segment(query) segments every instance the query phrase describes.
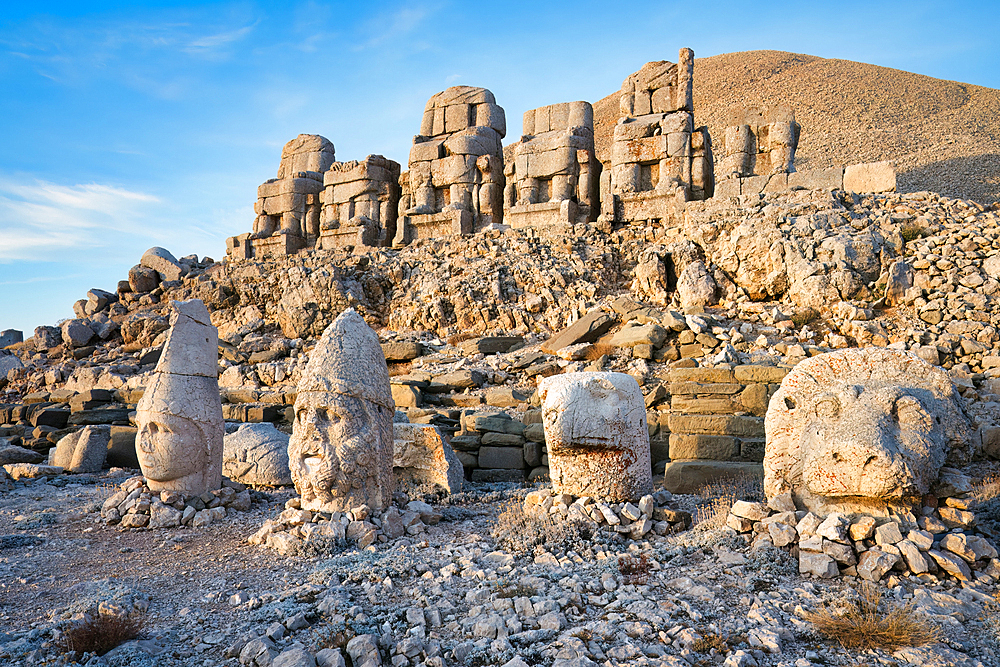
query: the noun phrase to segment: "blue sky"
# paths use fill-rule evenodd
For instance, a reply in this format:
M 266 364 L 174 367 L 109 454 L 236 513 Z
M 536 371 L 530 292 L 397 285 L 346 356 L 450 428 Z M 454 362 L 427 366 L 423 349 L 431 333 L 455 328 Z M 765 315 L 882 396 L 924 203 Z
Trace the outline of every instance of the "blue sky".
M 4 3 L 0 23 L 0 329 L 17 328 L 30 335 L 34 327 L 72 316 L 71 304 L 93 287 L 112 290 L 148 247 L 161 244 L 176 255 L 224 256 L 225 237 L 251 229 L 256 186 L 276 173 L 281 146 L 299 133 L 319 133 L 333 141 L 339 161 L 380 153 L 404 164 L 427 97 L 453 84 L 479 85 L 491 89 L 506 112 L 511 136 L 518 133 L 524 110 L 562 101 L 599 99 L 618 88 L 623 78 L 649 60 L 676 60 L 677 48 L 690 45 L 698 57 L 745 50 L 772 49 L 866 62 L 1000 89 L 1000 41 L 996 36 L 998 3 L 888 2 L 799 3 L 693 2 L 441 2 L 18 3 Z

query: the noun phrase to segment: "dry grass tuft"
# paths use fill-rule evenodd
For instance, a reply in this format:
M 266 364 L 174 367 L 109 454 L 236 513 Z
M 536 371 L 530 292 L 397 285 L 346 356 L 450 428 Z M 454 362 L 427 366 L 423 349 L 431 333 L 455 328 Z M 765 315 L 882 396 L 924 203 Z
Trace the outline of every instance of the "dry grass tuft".
M 978 502 L 983 503 L 1000 498 L 1000 474 L 994 473 L 974 484 L 972 492 L 973 498 Z
M 882 588 L 866 582 L 857 590 L 857 598 L 848 602 L 846 608 L 836 613 L 826 609 L 805 616 L 820 634 L 834 640 L 847 649 L 871 650 L 879 649 L 890 653 L 902 647 L 927 645 L 940 639 L 940 629 L 918 614 L 912 604 L 894 605 L 883 600 Z
M 456 346 L 462 342 L 472 339 L 477 337 L 477 334 L 470 332 L 465 332 L 456 334 L 446 339 L 447 344 L 452 346 Z
M 618 569 L 622 576 L 622 580 L 624 584 L 631 584 L 640 585 L 645 584 L 651 571 L 651 565 L 648 558 L 645 554 L 640 554 L 637 558 L 629 555 L 623 555 L 618 558 Z
M 57 646 L 65 652 L 90 653 L 103 655 L 121 644 L 138 636 L 145 624 L 145 616 L 136 612 L 128 614 L 99 613 L 67 627 L 57 641 Z
M 566 520 L 561 517 L 556 519 L 542 512 L 525 512 L 521 499 L 514 499 L 502 505 L 502 509 L 491 529 L 491 535 L 500 547 L 512 553 L 523 554 L 532 554 L 537 546 L 544 546 L 548 548 L 567 549 L 581 543 L 585 543 L 593 537 L 593 530 L 583 522 Z
M 795 327 L 800 329 L 806 325 L 814 321 L 820 317 L 819 311 L 813 308 L 805 308 L 794 313 L 791 318 Z
M 401 362 L 387 363 L 389 375 L 391 377 L 406 375 L 410 373 L 412 369 L 412 362 L 408 361 L 403 361 Z
M 692 645 L 692 650 L 699 653 L 709 653 L 714 649 L 720 653 L 726 653 L 729 649 L 729 643 L 723 636 L 716 633 L 709 632 L 699 636 Z
M 590 346 L 584 350 L 584 360 L 589 361 L 595 361 L 604 356 L 612 356 L 617 352 L 618 348 L 613 345 L 601 343 L 597 343 Z
M 737 500 L 758 501 L 763 500 L 763 491 L 762 480 L 760 476 L 743 473 L 739 475 L 719 479 L 705 485 L 698 491 L 698 495 L 703 499 L 693 518 L 692 527 L 702 530 L 720 528 L 724 526 L 730 510 Z

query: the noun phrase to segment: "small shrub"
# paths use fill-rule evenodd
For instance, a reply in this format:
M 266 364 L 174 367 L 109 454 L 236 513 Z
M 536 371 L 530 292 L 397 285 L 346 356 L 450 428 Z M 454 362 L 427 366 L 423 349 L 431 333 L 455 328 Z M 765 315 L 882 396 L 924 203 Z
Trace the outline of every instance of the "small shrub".
M 602 343 L 597 343 L 591 345 L 584 350 L 584 360 L 589 361 L 595 361 L 604 356 L 612 356 L 616 353 L 618 348 L 616 346 Z
M 97 613 L 67 627 L 57 641 L 57 647 L 66 652 L 74 651 L 78 653 L 92 653 L 103 655 L 121 644 L 138 636 L 145 624 L 145 616 L 135 612 L 130 614 Z
M 763 491 L 762 480 L 760 476 L 743 473 L 739 475 L 715 480 L 705 485 L 698 491 L 698 495 L 703 499 L 696 511 L 693 520 L 693 527 L 702 530 L 720 528 L 725 525 L 726 519 L 732 506 L 737 500 L 758 501 L 763 500 Z
M 972 495 L 975 500 L 980 503 L 985 503 L 1000 498 L 1000 474 L 993 473 L 973 485 Z
M 856 598 L 847 602 L 846 607 L 837 613 L 826 609 L 805 616 L 820 634 L 836 641 L 846 649 L 872 650 L 879 649 L 890 653 L 902 647 L 926 645 L 940 639 L 940 629 L 918 614 L 913 604 L 894 605 L 882 600 L 882 589 L 866 582 L 858 589 Z
M 651 565 L 646 555 L 641 553 L 637 558 L 629 555 L 623 555 L 618 558 L 618 569 L 622 576 L 622 580 L 624 584 L 631 584 L 640 585 L 645 584 L 651 571 Z
M 401 361 L 387 364 L 390 378 L 391 377 L 406 375 L 410 373 L 412 369 L 412 362 L 408 361 Z
M 900 233 L 905 243 L 906 242 L 910 242 L 923 237 L 927 235 L 927 230 L 919 224 L 912 223 L 901 226 Z
M 791 319 L 796 328 L 802 329 L 801 328 L 819 318 L 820 312 L 813 308 L 806 308 L 806 309 L 798 311 L 792 315 Z
M 723 636 L 713 632 L 708 632 L 699 636 L 692 645 L 692 650 L 699 653 L 709 653 L 714 649 L 720 653 L 728 651 L 729 647 L 729 643 Z
M 592 528 L 581 521 L 566 520 L 561 517 L 557 519 L 541 512 L 525 512 L 522 499 L 514 499 L 504 504 L 491 529 L 491 534 L 499 546 L 510 552 L 520 554 L 529 554 L 534 552 L 535 547 L 540 546 L 565 550 L 580 544 L 586 544 L 594 535 Z

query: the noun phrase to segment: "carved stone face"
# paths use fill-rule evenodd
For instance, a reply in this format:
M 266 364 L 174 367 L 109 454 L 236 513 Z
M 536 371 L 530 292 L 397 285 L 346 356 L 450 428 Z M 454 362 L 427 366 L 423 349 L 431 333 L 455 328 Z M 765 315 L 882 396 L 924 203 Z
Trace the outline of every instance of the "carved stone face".
M 959 461 L 971 455 L 971 430 L 948 374 L 907 353 L 868 347 L 820 355 L 801 362 L 786 378 L 770 402 L 765 422 L 766 438 L 764 487 L 768 499 L 790 491 L 799 507 L 823 514 L 833 511 L 849 512 L 906 507 L 931 489 L 946 461 Z
M 651 491 L 651 477 L 649 443 L 641 392 L 635 380 L 627 375 L 616 373 L 570 373 L 546 378 L 539 387 L 543 405 L 543 419 L 553 487 L 558 492 L 613 501 L 634 500 Z
M 213 445 L 221 450 L 221 442 L 214 445 L 202 424 L 187 418 L 159 412 L 141 410 L 137 414 L 137 422 L 140 426 L 136 438 L 136 454 L 145 477 L 149 480 L 151 489 L 167 489 L 190 493 L 203 493 L 206 479 L 219 473 L 212 456 Z
M 863 387 L 849 385 L 822 393 L 809 408 L 810 426 L 805 430 L 806 441 L 803 450 L 803 484 L 810 493 L 822 496 L 858 496 L 881 499 L 920 495 L 928 491 L 936 475 L 925 462 L 940 458 L 943 464 L 943 450 L 935 445 L 943 440 L 940 423 L 925 408 L 914 390 L 905 390 L 900 387 L 886 387 L 865 391 Z
M 302 507 L 311 510 L 340 511 L 366 504 L 375 509 L 386 508 L 391 501 L 392 481 L 392 414 L 389 409 L 369 401 L 337 393 L 303 392 L 298 395 L 295 406 L 295 422 L 288 449 L 290 471 L 297 490 L 301 496 Z

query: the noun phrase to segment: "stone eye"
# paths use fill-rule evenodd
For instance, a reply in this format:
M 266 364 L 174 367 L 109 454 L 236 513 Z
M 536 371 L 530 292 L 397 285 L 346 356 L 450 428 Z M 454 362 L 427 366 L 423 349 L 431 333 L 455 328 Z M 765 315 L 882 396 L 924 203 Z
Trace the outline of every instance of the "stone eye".
M 825 419 L 835 419 L 839 418 L 841 411 L 841 406 L 839 401 L 833 397 L 829 397 L 821 400 L 817 403 L 816 412 L 819 417 Z

